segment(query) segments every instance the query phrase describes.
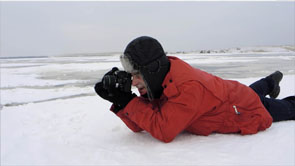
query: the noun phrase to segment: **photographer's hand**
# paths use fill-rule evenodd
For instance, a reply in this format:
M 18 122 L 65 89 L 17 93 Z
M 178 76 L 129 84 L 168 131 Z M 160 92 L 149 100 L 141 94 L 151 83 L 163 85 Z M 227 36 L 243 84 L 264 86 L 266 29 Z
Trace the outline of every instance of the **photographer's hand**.
M 98 95 L 104 99 L 109 101 L 113 103 L 115 99 L 114 100 L 114 96 L 113 96 L 109 93 L 107 89 L 103 88 L 103 81 L 101 81 L 97 83 L 96 82 L 95 88 L 94 86 L 95 91 Z M 113 69 L 109 71 L 104 75 L 102 80 L 106 77 L 105 76 L 109 75 L 113 75 L 115 71 L 119 70 L 118 69 L 117 67 L 113 67 L 115 68 L 111 68 Z
M 123 92 L 121 91 L 117 88 L 113 90 L 112 95 L 109 94 L 109 91 L 103 88 L 102 82 L 98 82 L 95 86 L 95 90 L 98 95 L 104 99 L 109 101 L 113 103 L 115 107 L 114 108 L 113 112 L 116 113 L 120 110 L 124 108 L 136 95 L 131 93 Z
M 98 82 L 95 86 L 95 90 L 98 95 L 104 99 L 109 101 L 113 103 L 115 107 L 113 108 L 116 108 L 112 111 L 116 113 L 125 107 L 136 95 L 131 92 L 124 92 L 119 89 L 114 87 L 111 91 L 113 93 L 110 93 L 108 89 L 103 88 L 103 84 L 102 82 Z M 113 69 L 104 75 L 104 77 L 107 75 L 112 75 L 116 70 L 117 72 L 118 68 L 113 68 Z

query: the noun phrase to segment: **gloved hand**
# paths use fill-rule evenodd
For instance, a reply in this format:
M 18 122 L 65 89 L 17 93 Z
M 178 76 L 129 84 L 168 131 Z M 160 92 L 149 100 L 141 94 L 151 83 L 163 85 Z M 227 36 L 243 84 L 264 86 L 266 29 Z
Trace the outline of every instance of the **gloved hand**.
M 105 77 L 105 76 L 109 75 L 113 75 L 116 70 L 117 72 L 118 68 L 117 67 L 113 67 L 115 68 L 112 68 L 112 70 L 108 71 L 103 77 L 102 81 L 97 83 L 96 84 L 94 88 L 97 94 L 104 99 L 109 101 L 113 103 L 115 99 L 114 100 L 114 96 L 111 95 L 107 89 L 103 88 L 103 80 Z
M 116 113 L 121 109 L 123 109 L 136 95 L 131 92 L 126 92 L 122 91 L 118 88 L 115 88 L 111 89 L 111 92 L 103 87 L 103 85 L 102 81 L 100 82 L 98 82 L 95 86 L 95 90 L 98 95 L 104 99 L 109 101 L 113 103 L 114 105 L 115 106 L 113 111 Z M 115 73 L 114 72 L 118 70 L 118 68 L 113 68 L 113 69 L 105 74 L 104 77 L 107 75 L 111 75 Z

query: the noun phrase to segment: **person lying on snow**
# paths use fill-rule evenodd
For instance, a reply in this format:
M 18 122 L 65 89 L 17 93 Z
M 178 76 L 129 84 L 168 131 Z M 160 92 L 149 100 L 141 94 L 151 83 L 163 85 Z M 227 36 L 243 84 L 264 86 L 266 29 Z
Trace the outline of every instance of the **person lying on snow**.
M 111 109 L 132 131 L 137 132 L 144 130 L 148 132 L 154 137 L 164 142 L 171 142 L 177 135 L 183 131 L 187 131 L 191 133 L 206 136 L 213 132 L 218 133 L 239 133 L 243 135 L 250 134 L 254 134 L 270 127 L 273 121 L 291 120 L 295 120 L 295 96 L 290 96 L 281 100 L 276 99 L 280 91 L 279 83 L 284 75 L 281 72 L 277 71 L 262 79 L 254 83 L 248 87 L 236 81 L 222 79 L 199 69 L 194 68 L 185 62 L 176 57 L 166 55 L 161 45 L 156 39 L 147 36 L 143 36 L 133 40 L 129 43 L 120 59 L 125 71 L 118 71 L 118 68 L 114 68 L 105 75 L 102 80 L 95 85 L 95 91 L 100 97 L 113 103 Z M 111 84 L 110 76 L 116 75 L 117 82 L 124 82 L 124 78 L 127 78 L 126 84 L 128 84 L 128 73 L 132 75 L 129 82 L 138 89 L 140 96 L 131 93 L 131 85 L 125 90 L 119 86 L 107 86 Z M 267 94 L 271 98 L 266 98 Z

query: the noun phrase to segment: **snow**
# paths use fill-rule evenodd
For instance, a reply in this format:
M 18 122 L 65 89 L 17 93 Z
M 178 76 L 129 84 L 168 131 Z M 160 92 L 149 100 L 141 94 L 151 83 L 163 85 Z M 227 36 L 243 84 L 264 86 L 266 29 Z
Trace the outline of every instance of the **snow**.
M 119 118 L 109 111 L 110 103 L 98 97 L 93 90 L 93 86 L 107 70 L 114 66 L 121 67 L 117 56 L 86 56 L 80 55 L 71 57 L 53 57 L 34 59 L 1 59 L 1 103 L 2 107 L 1 114 L 1 165 L 256 165 L 295 165 L 295 121 L 288 121 L 273 123 L 269 129 L 254 135 L 242 136 L 238 134 L 212 134 L 208 136 L 201 136 L 190 134 L 185 132 L 178 135 L 172 143 L 163 143 L 155 139 L 146 132 L 136 133 L 131 132 Z M 219 65 L 231 66 L 227 68 L 218 68 L 218 71 L 208 68 L 210 72 L 224 75 L 226 79 L 234 79 L 248 85 L 262 77 L 273 72 L 273 68 L 266 66 L 275 62 L 279 65 L 274 67 L 284 72 L 284 77 L 281 83 L 281 92 L 278 98 L 282 98 L 295 94 L 295 52 L 286 54 L 257 54 L 253 55 L 237 54 L 216 55 L 178 54 L 173 54 L 184 59 L 190 64 L 223 67 Z M 242 66 L 254 63 L 254 69 L 260 69 L 251 75 L 246 74 L 253 69 Z M 238 76 L 231 71 L 239 70 Z
M 284 46 L 261 46 L 245 47 L 239 48 L 241 47 L 222 49 L 210 50 L 206 50 L 194 51 L 194 53 L 209 54 L 247 54 L 252 55 L 258 53 L 263 55 L 264 54 L 278 54 L 293 53 L 295 50 L 295 46 L 291 45 L 286 45 Z

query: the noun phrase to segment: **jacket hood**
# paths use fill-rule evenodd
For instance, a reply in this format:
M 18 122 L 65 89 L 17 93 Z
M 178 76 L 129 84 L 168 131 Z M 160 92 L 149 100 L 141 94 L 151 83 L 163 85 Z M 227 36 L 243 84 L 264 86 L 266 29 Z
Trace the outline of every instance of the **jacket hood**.
M 135 39 L 128 44 L 125 50 L 123 55 L 120 57 L 122 65 L 127 72 L 131 73 L 138 72 L 141 74 L 144 81 L 147 87 L 148 99 L 152 100 L 160 97 L 163 91 L 162 83 L 168 71 L 169 71 L 170 63 L 160 43 L 155 39 L 151 37 L 146 36 L 142 36 Z

